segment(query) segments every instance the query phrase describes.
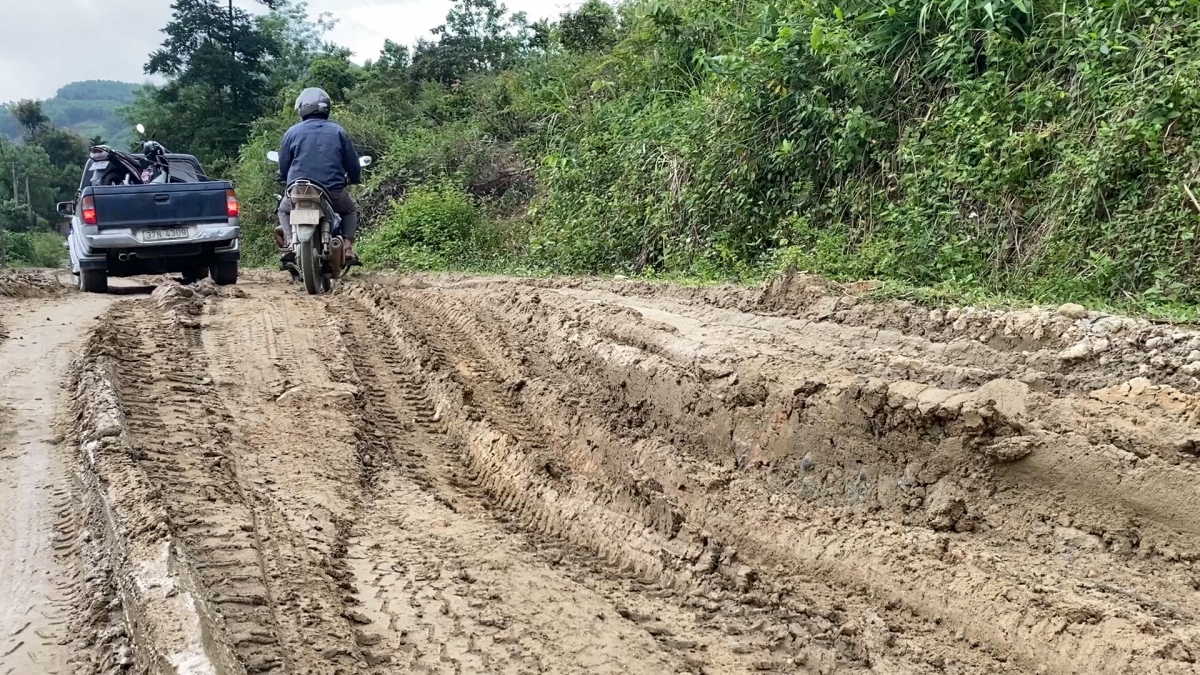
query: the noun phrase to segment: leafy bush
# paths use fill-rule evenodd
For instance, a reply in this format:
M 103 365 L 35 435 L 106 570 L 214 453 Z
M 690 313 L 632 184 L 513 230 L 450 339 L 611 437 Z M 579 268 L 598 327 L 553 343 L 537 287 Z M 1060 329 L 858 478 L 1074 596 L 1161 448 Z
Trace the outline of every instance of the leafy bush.
M 364 263 L 372 267 L 393 266 L 416 266 L 426 268 L 435 268 L 457 263 L 461 264 L 470 254 L 494 247 L 494 235 L 486 218 L 460 189 L 448 181 L 415 188 L 403 202 L 396 203 L 388 221 L 364 238 L 358 250 Z
M 25 232 L 11 232 L 7 231 L 2 234 L 6 262 L 9 266 L 20 267 L 54 268 L 65 267 L 67 255 L 63 246 L 64 238 L 57 233 L 41 231 Z

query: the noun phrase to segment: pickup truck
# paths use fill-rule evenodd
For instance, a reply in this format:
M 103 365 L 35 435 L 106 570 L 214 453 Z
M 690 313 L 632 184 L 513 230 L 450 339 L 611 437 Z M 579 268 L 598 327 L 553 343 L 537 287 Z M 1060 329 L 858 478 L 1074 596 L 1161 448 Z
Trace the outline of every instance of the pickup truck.
M 80 289 L 86 292 L 103 293 L 108 290 L 108 278 L 150 274 L 180 273 L 186 283 L 200 280 L 210 275 L 218 285 L 236 284 L 240 254 L 239 207 L 233 185 L 229 182 L 208 179 L 195 156 L 169 153 L 165 157 L 170 165 L 170 183 L 96 185 L 92 178 L 104 165 L 89 158 L 76 201 L 58 204 L 59 213 L 71 221 L 67 244 L 72 272 Z

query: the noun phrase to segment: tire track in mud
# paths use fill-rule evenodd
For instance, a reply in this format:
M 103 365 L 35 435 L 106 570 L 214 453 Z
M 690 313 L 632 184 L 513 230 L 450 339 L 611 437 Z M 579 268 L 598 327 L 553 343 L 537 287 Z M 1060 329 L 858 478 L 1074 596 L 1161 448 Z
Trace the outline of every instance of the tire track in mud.
M 122 377 L 121 400 L 125 407 L 132 453 L 149 480 L 161 494 L 180 557 L 197 594 L 204 599 L 233 658 L 249 672 L 269 672 L 283 666 L 286 656 L 282 647 L 276 595 L 268 582 L 270 566 L 264 558 L 263 525 L 238 483 L 231 449 L 237 442 L 232 425 L 234 417 L 224 410 L 215 392 L 202 349 L 198 318 L 187 313 L 172 318 L 145 301 L 122 306 L 112 318 L 125 331 L 131 359 Z M 199 310 L 195 305 L 185 304 L 175 310 Z
M 653 529 L 678 527 L 661 503 L 652 503 L 650 509 L 620 508 L 620 500 L 607 500 L 582 489 L 583 506 L 576 505 L 568 517 L 553 510 L 562 506 L 568 487 L 560 484 L 548 504 L 538 480 L 549 477 L 552 482 L 562 478 L 562 468 L 546 461 L 550 441 L 521 409 L 513 395 L 523 384 L 504 379 L 475 347 L 452 310 L 443 304 L 425 303 L 411 297 L 371 298 L 358 294 L 358 300 L 383 318 L 401 343 L 421 345 L 427 352 L 412 357 L 425 365 L 427 379 L 439 370 L 462 387 L 463 419 L 495 424 L 519 446 L 498 459 L 490 454 L 498 436 L 485 444 L 465 442 L 470 449 L 464 459 L 474 483 L 484 486 L 499 517 L 545 549 L 553 562 L 574 569 L 574 576 L 611 599 L 622 616 L 639 623 L 667 649 L 680 653 L 687 668 L 705 672 L 787 672 L 803 664 L 822 672 L 867 664 L 865 644 L 849 635 L 808 640 L 812 634 L 829 634 L 830 620 L 843 615 L 847 607 L 825 611 L 787 607 L 770 610 L 763 595 L 745 594 L 745 578 L 733 581 L 750 570 L 732 562 L 732 550 L 722 555 L 720 543 L 709 542 L 688 553 L 691 569 L 665 566 L 655 558 L 671 558 L 668 544 L 654 541 Z M 876 628 L 868 641 L 875 647 L 890 640 Z M 899 663 L 893 672 L 917 672 Z M 875 655 L 876 664 L 890 660 L 883 654 Z M 374 337 L 371 344 L 384 344 L 387 338 Z M 593 485 L 588 487 L 609 490 L 613 487 Z
M 92 566 L 95 552 L 85 527 L 91 506 L 84 501 L 81 482 L 73 470 L 74 457 L 63 442 L 65 390 L 62 385 L 68 370 L 70 356 L 81 341 L 96 312 L 106 303 L 77 298 L 19 302 L 2 296 L 38 297 L 55 293 L 22 285 L 4 287 L 10 272 L 0 270 L 0 317 L 9 322 L 13 340 L 6 342 L 0 325 L 0 541 L 4 542 L 0 550 L 0 674 L 35 673 L 106 673 L 121 669 L 126 653 L 123 633 L 110 625 L 106 575 Z
M 205 315 L 205 347 L 218 378 L 217 386 L 230 407 L 238 409 L 237 426 L 245 443 L 236 450 L 241 488 L 252 497 L 263 532 L 272 583 L 277 586 L 288 660 L 282 672 L 343 673 L 364 672 L 374 658 L 355 641 L 352 616 L 345 607 L 342 562 L 346 524 L 360 515 L 361 505 L 352 429 L 346 424 L 346 411 L 351 408 L 352 389 L 336 386 L 329 373 L 337 368 L 330 332 L 317 304 L 269 292 L 270 301 L 255 300 L 212 307 Z
M 554 445 L 561 460 L 605 486 L 646 480 L 651 492 L 667 492 L 693 526 L 709 529 L 737 547 L 764 572 L 760 586 L 780 588 L 833 611 L 807 629 L 817 637 L 827 625 L 862 637 L 875 665 L 890 673 L 931 666 L 967 672 L 1189 672 L 1196 656 L 1194 557 L 1179 550 L 1192 538 L 1161 526 L 1193 523 L 1174 503 L 1141 505 L 1148 517 L 1135 526 L 1146 536 L 1154 524 L 1160 553 L 1140 552 L 1124 531 L 1106 532 L 1105 519 L 1121 528 L 1120 518 L 1091 512 L 1085 500 L 1101 499 L 1109 476 L 1102 465 L 1093 474 L 1070 472 L 1054 463 L 1097 454 L 1075 436 L 1060 449 L 1038 444 L 1011 457 L 987 455 L 990 443 L 1003 444 L 1014 414 L 1019 430 L 1034 413 L 1034 400 L 1019 383 L 1000 380 L 973 392 L 945 392 L 904 381 L 857 381 L 846 377 L 838 357 L 818 371 L 758 358 L 735 359 L 719 337 L 701 351 L 688 338 L 707 337 L 618 307 L 576 302 L 514 282 L 499 282 L 484 292 L 476 285 L 381 289 L 366 293 L 380 307 L 406 303 L 428 313 L 436 326 L 457 323 L 493 356 L 529 378 L 525 402 L 564 436 Z M 1159 497 L 1188 467 L 1159 468 L 1152 463 L 1131 476 Z M 1054 480 L 1076 492 L 1045 495 L 1036 483 Z M 571 438 L 602 447 L 573 458 Z M 955 395 L 959 409 L 926 408 Z M 977 398 L 982 420 L 963 415 Z M 645 478 L 625 475 L 631 467 L 645 467 Z M 1171 598 L 1164 606 L 1134 598 Z M 1128 396 L 1157 387 L 1135 384 Z M 872 624 L 887 628 L 872 638 Z
M 529 407 L 556 436 L 552 449 L 576 486 L 589 482 L 620 500 L 595 501 L 571 514 L 571 494 L 559 490 L 553 501 L 571 523 L 553 535 L 604 553 L 614 563 L 682 587 L 691 604 L 722 605 L 702 597 L 714 591 L 780 609 L 763 613 L 774 651 L 779 651 L 778 635 L 793 633 L 793 641 L 818 652 L 827 644 L 839 664 L 866 663 L 890 673 L 944 669 L 977 673 L 1038 670 L 1088 673 L 1097 667 L 1116 673 L 1122 663 L 1100 655 L 1120 655 L 1161 673 L 1184 673 L 1190 664 L 1188 616 L 1096 592 L 1095 581 L 1072 581 L 1074 546 L 1061 552 L 1016 550 L 1002 537 L 976 538 L 965 528 L 958 536 L 876 519 L 852 505 L 866 494 L 861 460 L 857 483 L 847 478 L 844 507 L 805 504 L 805 499 L 840 491 L 837 484 L 778 483 L 765 495 L 757 482 L 774 476 L 769 472 L 705 468 L 689 451 L 660 444 L 662 431 L 676 438 L 692 423 L 700 457 L 733 442 L 765 443 L 735 426 L 726 426 L 725 441 L 708 436 L 710 422 L 679 412 L 677 400 L 696 405 L 688 370 L 640 350 L 637 332 L 655 329 L 608 307 L 590 314 L 540 301 L 534 292 L 453 293 L 442 289 L 379 289 L 351 292 L 399 332 L 416 331 L 422 340 L 449 342 L 457 332 L 457 348 L 431 346 L 415 356 L 431 380 L 461 378 L 439 398 L 439 410 L 451 411 L 463 401 L 483 399 L 453 358 L 450 368 L 437 369 L 444 353 L 471 354 L 492 373 L 498 400 Z M 731 584 L 695 578 L 696 555 L 678 550 L 697 544 L 728 550 L 733 541 L 766 573 L 747 594 Z M 515 492 L 523 521 L 537 530 L 556 521 L 529 504 L 547 495 L 547 479 L 536 462 Z M 809 403 L 808 424 L 844 425 L 856 444 L 857 424 L 838 409 L 844 405 L 877 407 L 863 388 L 863 401 L 844 401 L 831 383 L 820 408 Z M 659 549 L 661 567 L 638 570 L 637 533 L 594 527 L 616 509 L 649 526 L 638 548 Z M 718 387 L 733 399 L 734 423 L 754 432 L 781 414 L 752 408 L 759 399 Z M 1113 592 L 1127 582 L 1110 560 L 1079 558 Z M 686 515 L 677 534 L 653 530 L 664 507 Z M 628 347 L 611 345 L 605 310 L 634 336 Z M 962 482 L 985 490 L 990 471 L 984 466 L 961 469 Z M 900 418 L 877 432 L 900 443 L 914 443 Z M 1181 579 L 1140 578 L 1134 584 L 1174 591 Z M 711 528 L 726 539 L 726 547 L 709 536 L 691 537 L 689 527 Z M 572 377 L 585 384 L 582 405 L 564 386 Z M 737 580 L 737 563 L 718 560 L 728 582 Z M 520 396 L 511 396 L 511 384 L 529 377 Z M 1141 640 L 1129 628 L 1158 625 Z M 495 489 L 503 471 L 482 471 Z M 1078 540 L 1080 532 L 1062 524 L 1054 529 Z M 1143 657 L 1133 646 L 1144 640 L 1154 651 Z M 893 395 L 873 394 L 888 402 L 907 390 L 898 384 Z M 917 500 L 923 526 L 925 509 L 937 501 Z M 809 456 L 798 467 L 800 476 L 809 471 Z M 695 566 L 681 574 L 678 561 Z M 497 458 L 494 449 L 475 458 Z
M 603 595 L 596 594 L 528 551 L 483 512 L 458 464 L 454 441 L 440 431 L 436 414 L 414 374 L 362 312 L 330 320 L 316 300 L 268 294 L 261 302 L 212 304 L 203 315 L 204 343 L 216 390 L 237 413 L 238 442 L 229 446 L 239 485 L 253 496 L 263 534 L 265 567 L 279 597 L 296 595 L 299 607 L 280 607 L 277 613 L 308 612 L 303 624 L 324 618 L 326 635 L 337 633 L 332 646 L 307 651 L 284 636 L 285 671 L 321 672 L 323 660 L 340 666 L 335 672 L 406 669 L 429 672 L 576 672 L 649 673 L 676 672 L 684 662 L 664 652 L 651 635 L 620 614 Z M 259 343 L 240 340 L 246 333 L 261 336 L 268 324 L 284 330 L 277 342 L 297 344 L 296 352 L 281 351 L 277 360 Z M 308 545 L 303 562 L 271 550 L 280 541 L 304 539 Z M 304 577 L 304 567 L 321 570 L 321 577 Z M 300 637 L 319 642 L 319 631 L 311 630 Z M 279 313 L 262 308 L 263 303 L 278 303 Z
M 333 553 L 321 538 L 310 536 L 312 528 L 301 528 L 272 494 L 273 479 L 256 472 L 258 454 L 271 451 L 288 432 L 287 425 L 269 430 L 266 437 L 248 432 L 240 402 L 224 397 L 222 383 L 213 380 L 238 370 L 221 361 L 231 353 L 228 349 L 207 350 L 201 308 L 214 311 L 220 303 L 180 302 L 167 312 L 147 303 L 132 303 L 113 315 L 113 323 L 129 333 L 123 342 L 132 345 L 129 370 L 122 373 L 121 400 L 126 412 L 130 450 L 166 511 L 181 583 L 196 595 L 207 632 L 206 651 L 218 668 L 249 672 L 354 672 L 363 662 L 353 645 L 349 624 L 341 615 L 341 602 L 331 579 L 324 574 Z M 253 375 L 266 372 L 268 367 L 248 359 L 244 370 Z M 250 343 L 251 351 L 262 348 L 262 343 Z M 264 438 L 277 444 L 261 446 Z
M 662 652 L 651 637 L 621 617 L 607 600 L 566 577 L 516 541 L 487 514 L 480 499 L 482 493 L 453 442 L 441 432 L 433 406 L 405 358 L 399 354 L 390 337 L 370 314 L 352 305 L 346 310 L 342 338 L 363 389 L 364 458 L 383 466 L 371 473 L 370 506 L 351 530 L 347 556 L 363 617 L 376 632 L 361 634 L 368 643 L 384 645 L 407 667 L 419 672 L 541 672 L 656 673 L 677 671 L 683 662 Z
M 432 461 L 433 470 L 419 476 L 423 483 L 430 474 L 433 496 L 443 503 L 452 502 L 459 511 L 471 510 L 480 517 L 505 523 L 504 531 L 530 543 L 537 560 L 559 569 L 577 583 L 605 597 L 609 604 L 608 621 L 615 615 L 636 624 L 665 651 L 676 654 L 683 669 L 698 672 L 789 672 L 801 664 L 829 671 L 837 666 L 840 651 L 854 653 L 854 648 L 793 643 L 808 616 L 790 613 L 791 625 L 775 623 L 772 638 L 762 629 L 770 615 L 748 598 L 743 603 L 714 588 L 703 599 L 693 595 L 686 605 L 681 591 L 649 579 L 610 547 L 623 544 L 624 534 L 591 535 L 590 541 L 564 535 L 559 521 L 535 498 L 525 500 L 511 492 L 526 474 L 518 467 L 497 465 L 447 443 L 431 441 L 423 457 L 450 452 L 444 461 Z M 432 315 L 419 307 L 396 322 L 398 309 L 393 305 L 391 326 L 353 310 L 349 330 L 364 337 L 356 342 L 380 351 L 378 358 L 355 362 L 359 372 L 400 375 L 397 386 L 387 387 L 376 381 L 365 382 L 369 391 L 396 392 L 391 396 L 366 396 L 380 399 L 393 398 L 392 410 L 403 409 L 406 420 L 414 411 L 413 402 L 433 403 L 415 389 L 417 374 L 406 376 L 394 366 L 406 359 L 393 353 L 395 343 L 420 344 L 433 355 L 428 367 L 440 365 L 469 386 L 467 420 L 500 420 L 516 437 L 533 438 L 533 467 L 546 472 L 544 436 L 534 429 L 523 412 L 504 396 L 512 388 L 494 375 L 463 333 L 455 333 L 442 321 L 435 330 L 425 323 Z M 415 332 L 396 334 L 398 324 Z M 368 406 L 368 413 L 383 406 L 377 403 Z M 452 438 L 470 432 L 451 431 Z M 423 550 L 440 550 L 434 543 Z M 596 555 L 603 548 L 609 555 Z M 775 620 L 790 618 L 782 613 Z

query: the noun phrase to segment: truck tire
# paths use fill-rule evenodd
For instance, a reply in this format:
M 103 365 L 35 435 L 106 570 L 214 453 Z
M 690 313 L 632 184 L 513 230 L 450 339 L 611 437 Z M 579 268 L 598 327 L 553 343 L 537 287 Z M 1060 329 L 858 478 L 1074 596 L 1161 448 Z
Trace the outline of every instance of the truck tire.
M 234 261 L 220 262 L 215 264 L 211 270 L 211 275 L 214 282 L 218 285 L 224 286 L 237 284 L 239 269 L 237 260 Z
M 83 292 L 100 294 L 107 293 L 108 289 L 108 277 L 107 270 L 81 270 L 79 274 L 79 287 Z

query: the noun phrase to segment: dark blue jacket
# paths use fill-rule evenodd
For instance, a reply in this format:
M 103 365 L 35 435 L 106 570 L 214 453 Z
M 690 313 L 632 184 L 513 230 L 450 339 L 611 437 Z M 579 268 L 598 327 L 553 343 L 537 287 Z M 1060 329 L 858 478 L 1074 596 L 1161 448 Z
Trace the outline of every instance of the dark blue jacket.
M 330 121 L 314 117 L 291 127 L 284 136 L 279 153 L 280 180 L 288 184 L 300 179 L 306 179 L 316 182 L 330 192 L 339 192 L 345 189 L 348 177 L 350 184 L 361 183 L 361 169 L 358 156 L 348 136 L 342 127 Z

